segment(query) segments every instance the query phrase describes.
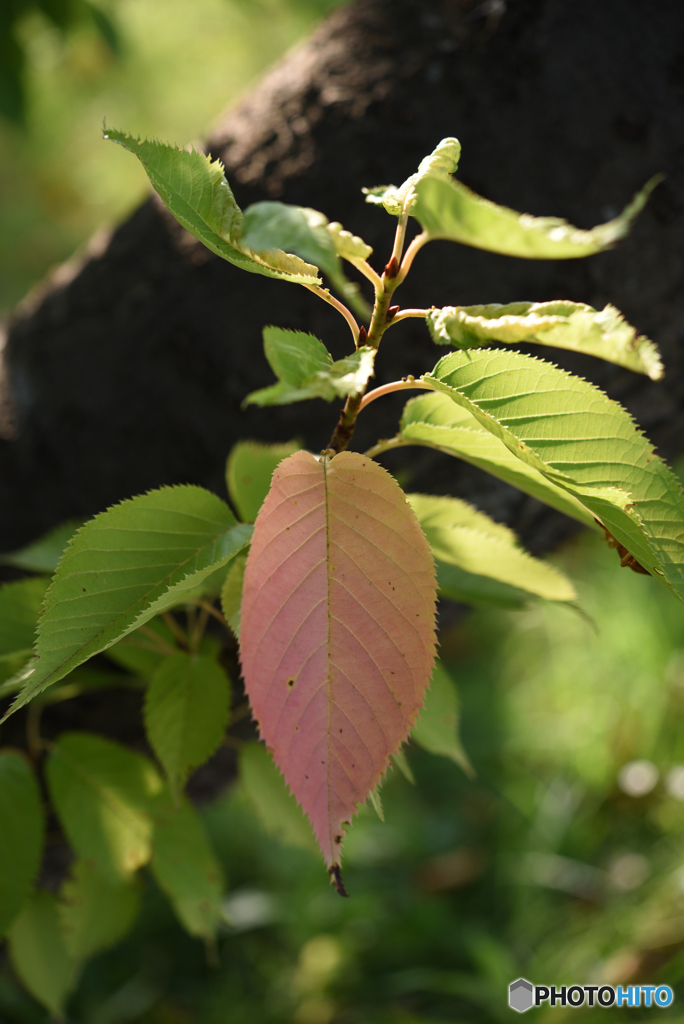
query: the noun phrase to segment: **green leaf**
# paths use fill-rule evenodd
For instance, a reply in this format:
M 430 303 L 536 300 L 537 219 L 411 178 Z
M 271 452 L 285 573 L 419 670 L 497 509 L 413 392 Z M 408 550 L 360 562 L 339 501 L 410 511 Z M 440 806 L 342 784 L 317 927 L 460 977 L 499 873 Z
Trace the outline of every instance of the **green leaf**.
M 626 411 L 591 384 L 536 358 L 507 351 L 480 350 L 447 354 L 424 379 L 469 412 L 516 457 L 580 501 L 640 563 L 680 599 L 684 599 L 684 497 L 680 483 L 662 461 Z
M 203 153 L 178 149 L 155 141 L 144 141 L 112 129 L 105 129 L 104 137 L 119 144 L 140 159 L 153 187 L 179 223 L 217 255 L 245 270 L 300 284 L 317 285 L 321 283 L 315 266 L 309 265 L 299 258 L 276 249 L 260 253 L 252 251 L 241 240 L 243 215 L 236 203 L 231 189 L 225 177 L 223 166 L 219 160 L 212 161 Z
M 328 221 L 324 214 L 312 209 L 275 201 L 262 201 L 252 205 L 245 210 L 241 233 L 243 244 L 254 251 L 263 252 L 275 249 L 281 249 L 298 255 L 331 276 L 341 273 L 341 267 L 332 236 L 325 230 Z
M 358 286 L 345 278 L 337 248 L 343 249 L 344 254 L 366 252 L 365 260 L 372 250 L 362 240 L 345 231 L 336 223 L 332 231 L 325 215 L 316 210 L 274 201 L 264 201 L 252 205 L 245 211 L 242 229 L 242 243 L 265 256 L 267 251 L 278 249 L 293 253 L 322 270 L 328 277 L 335 288 L 345 297 L 360 316 L 370 319 L 371 309 L 359 294 Z
M 368 800 L 373 808 L 377 816 L 383 823 L 385 821 L 381 795 L 381 782 L 375 788 L 370 791 L 368 798 Z
M 504 604 L 511 588 L 515 588 L 522 598 L 533 596 L 555 601 L 571 601 L 576 599 L 576 592 L 570 580 L 551 565 L 533 557 L 521 547 L 513 531 L 501 524 L 497 524 L 486 515 L 460 499 L 416 494 L 409 494 L 407 497 L 422 527 L 437 562 L 439 579 L 440 563 L 457 568 L 464 575 L 461 580 L 465 592 L 456 599 L 467 600 L 467 576 L 486 577 L 496 583 L 504 584 Z
M 429 752 L 449 758 L 462 768 L 469 776 L 473 776 L 473 769 L 461 743 L 459 732 L 459 703 L 457 689 L 450 675 L 441 662 L 437 661 L 435 665 L 423 708 L 411 733 L 412 739 Z
M 375 350 L 365 345 L 346 358 L 333 363 L 332 357 L 323 344 L 311 334 L 274 327 L 266 327 L 263 332 L 265 354 L 270 365 L 278 379 L 278 383 L 250 394 L 243 404 L 280 405 L 313 398 L 322 398 L 327 401 L 358 394 L 363 391 L 373 373 Z
M 473 574 L 448 563 L 436 561 L 437 580 L 440 596 L 446 599 L 478 607 L 495 607 L 513 609 L 520 609 L 529 604 L 530 594 L 520 588 L 503 583 L 488 576 Z
M 149 811 L 152 799 L 163 791 L 163 784 L 158 772 L 147 758 L 104 738 L 84 732 L 62 734 L 52 749 L 47 764 L 47 779 L 52 800 L 68 839 L 79 857 L 92 861 L 103 878 L 117 884 L 150 860 L 151 852 L 152 822 Z
M 422 160 L 417 172 L 409 177 L 401 186 L 380 186 L 369 189 L 363 189 L 367 202 L 382 206 L 392 215 L 400 217 L 403 213 L 412 211 L 417 199 L 417 184 L 428 176 L 435 176 L 438 180 L 451 181 L 450 175 L 457 170 L 462 147 L 456 138 L 446 138 L 441 141 L 433 152 Z
M 440 167 L 437 173 L 429 169 L 412 186 L 416 197 L 410 209 L 431 240 L 441 238 L 506 255 L 535 259 L 563 259 L 587 256 L 609 247 L 627 234 L 634 219 L 644 206 L 652 190 L 663 178 L 659 175 L 653 178 L 640 190 L 617 218 L 588 230 L 579 229 L 558 217 L 536 217 L 503 207 L 479 196 L 448 174 Z
M 45 595 L 47 584 L 45 578 L 27 578 L 0 586 L 0 662 L 22 656 L 30 656 L 36 637 L 36 626 Z
M 37 656 L 20 679 L 25 685 L 11 710 L 18 708 L 96 653 L 101 652 L 157 614 L 185 600 L 204 579 L 226 563 L 248 542 L 252 527 L 237 523 L 227 505 L 214 495 L 196 486 L 166 487 L 126 501 L 97 516 L 77 532 L 64 555 L 46 596 L 35 651 Z
M 225 672 L 216 660 L 207 656 L 179 653 L 163 661 L 154 675 L 147 693 L 144 715 L 148 739 L 167 775 L 173 796 L 177 799 L 190 771 L 204 764 L 221 743 L 228 719 L 230 684 Z
M 287 787 L 282 775 L 273 760 L 268 750 L 260 743 L 253 742 L 245 745 L 239 754 L 239 772 L 242 785 L 260 821 L 268 834 L 286 845 L 299 847 L 318 852 L 318 848 L 308 821 L 294 797 Z
M 412 785 L 417 784 L 404 749 L 401 748 L 391 756 L 391 762 Z
M 21 909 L 30 892 L 32 884 L 39 870 L 43 843 L 44 826 L 42 804 L 39 788 L 29 764 L 21 754 L 4 749 L 0 754 L 0 935 L 4 934 Z
M 397 445 L 416 444 L 432 447 L 459 458 L 492 474 L 537 499 L 594 529 L 596 525 L 594 517 L 580 502 L 561 487 L 552 482 L 536 469 L 520 460 L 502 441 L 481 424 L 467 408 L 456 404 L 444 394 L 426 394 L 409 401 L 403 409 L 400 433 L 396 441 Z
M 586 353 L 647 375 L 655 381 L 664 375 L 657 347 L 646 336 L 640 336 L 614 306 L 607 305 L 601 312 L 586 304 L 566 301 L 540 303 L 517 302 L 505 305 L 495 304 L 466 307 L 446 307 L 429 311 L 426 318 L 433 340 L 439 344 L 452 344 L 463 349 L 483 347 L 494 341 L 510 344 L 529 342 Z
M 35 892 L 16 919 L 8 937 L 9 954 L 15 972 L 27 991 L 59 1021 L 63 1020 L 62 1011 L 67 996 L 77 981 L 77 968 L 68 953 L 65 941 L 61 933 L 56 896 L 44 890 Z
M 181 923 L 191 935 L 209 940 L 213 939 L 220 919 L 224 884 L 220 866 L 210 845 L 199 816 L 185 800 L 179 808 L 174 807 L 169 800 L 162 800 L 155 809 L 152 862 L 151 867 L 156 880 L 169 899 Z
M 273 473 L 278 464 L 289 455 L 302 448 L 298 440 L 279 444 L 265 444 L 255 441 L 239 441 L 232 449 L 226 464 L 226 479 L 229 496 L 241 519 L 246 522 L 254 522 L 261 506 L 269 490 Z
M 16 552 L 0 555 L 0 563 L 12 565 L 23 570 L 31 572 L 52 574 L 55 570 L 64 551 L 75 532 L 82 525 L 82 521 L 73 520 L 64 523 L 29 545 Z
M 104 950 L 116 945 L 131 929 L 137 916 L 140 902 L 140 885 L 131 880 L 113 882 L 100 876 L 89 861 L 79 860 L 71 867 L 71 875 L 60 888 L 58 911 L 62 934 L 68 954 L 75 961 L 85 960 Z
M 241 610 L 242 596 L 245 570 L 247 559 L 247 553 L 241 553 L 234 559 L 229 568 L 221 595 L 221 604 L 224 616 L 238 641 L 240 636 Z

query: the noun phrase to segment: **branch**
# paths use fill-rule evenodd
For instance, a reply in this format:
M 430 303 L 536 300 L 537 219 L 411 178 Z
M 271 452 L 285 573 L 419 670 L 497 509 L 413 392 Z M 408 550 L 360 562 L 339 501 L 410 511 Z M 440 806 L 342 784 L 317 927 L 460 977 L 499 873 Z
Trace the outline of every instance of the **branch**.
M 351 329 L 354 339 L 355 345 L 358 349 L 359 326 L 353 315 L 347 307 L 333 296 L 332 296 L 328 290 L 316 285 L 305 285 L 303 286 L 335 308 L 345 318 Z
M 397 381 L 381 386 L 366 394 L 363 398 L 359 406 L 358 412 L 361 412 L 365 407 L 378 398 L 396 391 L 413 389 L 430 390 L 436 390 L 431 384 L 425 381 L 415 379 L 411 376 L 401 381 Z

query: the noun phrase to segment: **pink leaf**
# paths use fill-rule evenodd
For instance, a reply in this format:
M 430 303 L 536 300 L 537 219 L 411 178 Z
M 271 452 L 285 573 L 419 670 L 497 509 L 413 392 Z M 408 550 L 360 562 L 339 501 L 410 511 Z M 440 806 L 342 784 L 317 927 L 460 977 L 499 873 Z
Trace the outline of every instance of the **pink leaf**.
M 335 883 L 339 883 L 340 848 L 345 826 L 385 772 L 390 755 L 400 749 L 421 708 L 434 663 L 436 583 L 431 551 L 414 513 L 393 477 L 368 457 L 346 451 L 323 462 L 301 450 L 280 463 L 256 522 L 244 578 L 241 636 L 241 662 L 248 695 L 263 738 L 289 786 L 309 818 Z

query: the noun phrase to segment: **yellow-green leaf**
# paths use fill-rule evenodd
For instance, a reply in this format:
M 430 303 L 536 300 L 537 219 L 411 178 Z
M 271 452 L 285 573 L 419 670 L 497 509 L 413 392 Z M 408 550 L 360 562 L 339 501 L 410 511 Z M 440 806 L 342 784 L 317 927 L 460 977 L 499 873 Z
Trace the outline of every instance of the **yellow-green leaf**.
M 301 284 L 316 285 L 321 283 L 316 267 L 308 264 L 298 257 L 276 249 L 259 253 L 253 251 L 241 241 L 243 215 L 236 203 L 221 162 L 194 150 L 183 150 L 152 140 L 142 140 L 113 129 L 105 129 L 103 137 L 120 145 L 140 160 L 154 188 L 179 223 L 217 255 L 245 270 Z
M 504 587 L 500 601 L 496 601 L 496 589 L 489 584 L 489 603 L 512 604 L 512 593 L 518 592 L 520 602 L 529 597 L 538 597 L 555 601 L 573 601 L 577 596 L 571 581 L 553 566 L 532 556 L 521 547 L 513 531 L 459 499 L 409 493 L 408 498 L 421 525 L 437 562 L 438 582 L 440 578 L 440 564 L 461 570 L 462 593 L 446 592 L 444 596 L 468 601 L 468 583 L 471 577 L 483 577 Z M 482 604 L 487 590 L 483 589 L 479 593 Z M 450 585 L 456 586 L 453 576 Z M 477 581 L 473 589 L 477 595 Z
M 11 962 L 17 976 L 30 994 L 58 1020 L 63 1020 L 62 1013 L 66 999 L 77 980 L 77 966 L 69 954 L 61 931 L 56 897 L 50 892 L 39 890 L 33 894 L 14 923 L 8 936 L 8 945 Z
M 90 861 L 79 860 L 72 866 L 70 875 L 60 888 L 58 910 L 61 929 L 67 951 L 72 959 L 78 961 L 87 959 L 102 951 L 115 945 L 125 936 L 133 925 L 138 912 L 140 900 L 140 886 L 133 879 L 116 881 L 102 877 Z
M 568 301 L 553 301 L 540 303 L 518 302 L 505 305 L 494 304 L 465 307 L 446 307 L 429 311 L 426 320 L 434 341 L 440 344 L 452 344 L 463 349 L 483 347 L 494 341 L 510 344 L 530 342 L 589 354 L 646 375 L 655 381 L 663 376 L 663 368 L 657 348 L 647 337 L 639 335 L 615 307 L 607 304 L 601 312 L 586 304 Z

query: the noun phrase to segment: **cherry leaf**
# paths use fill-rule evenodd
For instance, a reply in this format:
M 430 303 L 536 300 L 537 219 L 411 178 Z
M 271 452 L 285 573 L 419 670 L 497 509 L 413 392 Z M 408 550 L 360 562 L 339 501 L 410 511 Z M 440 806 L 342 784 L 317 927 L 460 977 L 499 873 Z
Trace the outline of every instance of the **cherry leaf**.
M 241 661 L 246 687 L 260 731 L 288 785 L 309 818 L 337 888 L 343 828 L 374 789 L 417 718 L 434 665 L 436 584 L 432 554 L 415 515 L 395 479 L 368 457 L 347 451 L 323 461 L 301 450 L 280 463 L 256 522 L 245 573 L 241 620 Z

